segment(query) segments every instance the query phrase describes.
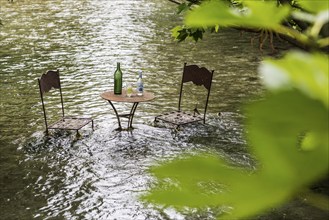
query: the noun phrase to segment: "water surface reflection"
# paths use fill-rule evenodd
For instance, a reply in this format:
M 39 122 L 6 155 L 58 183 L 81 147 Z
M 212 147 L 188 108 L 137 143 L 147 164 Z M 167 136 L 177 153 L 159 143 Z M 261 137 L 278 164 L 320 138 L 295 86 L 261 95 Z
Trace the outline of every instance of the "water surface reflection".
M 217 34 L 207 36 L 207 40 L 196 44 L 192 42 L 177 43 L 170 38 L 170 29 L 179 24 L 181 19 L 176 13 L 176 6 L 168 1 L 152 0 L 118 0 L 114 1 L 98 0 L 65 1 L 59 0 L 44 1 L 32 0 L 28 1 L 1 2 L 1 17 L 4 25 L 0 30 L 0 67 L 1 93 L 0 138 L 1 147 L 0 202 L 3 219 L 149 219 L 212 219 L 210 211 L 204 218 L 197 214 L 187 217 L 172 210 L 141 203 L 137 198 L 153 184 L 153 179 L 146 171 L 153 164 L 183 153 L 191 153 L 195 150 L 206 151 L 213 150 L 232 164 L 253 169 L 254 165 L 246 151 L 240 112 L 241 104 L 260 91 L 256 68 L 262 56 L 257 49 L 250 44 L 250 37 L 231 30 L 222 30 Z M 184 62 L 197 64 L 215 70 L 213 85 L 210 98 L 207 125 L 200 124 L 188 126 L 178 132 L 163 126 L 153 126 L 154 115 L 177 108 L 178 87 Z M 49 69 L 60 69 L 64 98 L 68 115 L 84 115 L 94 117 L 96 130 L 82 129 L 82 138 L 77 140 L 74 134 L 67 132 L 54 132 L 49 138 L 43 135 L 44 126 L 36 78 Z M 154 102 L 139 104 L 134 120 L 135 131 L 129 132 L 118 132 L 116 119 L 110 107 L 98 94 L 112 87 L 112 77 L 117 61 L 121 61 L 125 82 L 135 82 L 139 68 L 144 71 L 145 89 L 157 94 Z M 117 110 L 124 111 L 130 108 L 129 104 L 122 104 Z M 197 93 L 191 102 L 199 99 Z
M 235 164 L 239 163 L 243 166 L 252 166 L 247 159 L 246 152 L 242 153 L 245 144 L 239 136 L 242 131 L 238 125 L 225 124 L 221 120 L 221 125 L 211 124 L 207 126 L 200 124 L 186 127 L 177 133 L 170 128 L 158 127 L 150 127 L 150 125 L 141 125 L 132 132 L 118 132 L 113 129 L 108 129 L 107 122 L 101 122 L 97 130 L 89 133 L 87 130 L 83 132 L 84 138 L 76 141 L 75 136 L 67 132 L 60 132 L 48 138 L 44 137 L 42 133 L 35 133 L 35 137 L 31 138 L 28 144 L 23 146 L 21 150 L 26 152 L 27 156 L 24 162 L 24 169 L 29 170 L 28 164 L 36 166 L 42 171 L 37 179 L 29 183 L 26 188 L 33 189 L 36 198 L 47 198 L 46 203 L 33 215 L 45 218 L 59 216 L 71 219 L 79 219 L 83 218 L 92 219 L 166 219 L 166 215 L 176 219 L 181 215 L 169 209 L 159 213 L 156 207 L 138 202 L 138 196 L 145 192 L 153 183 L 152 177 L 146 172 L 149 167 L 166 158 L 170 158 L 181 153 L 191 153 L 195 150 L 207 151 L 212 150 L 217 150 L 219 156 L 223 157 Z M 235 119 L 227 115 L 226 119 L 233 123 Z M 213 118 L 212 122 L 219 121 Z M 220 138 L 225 132 L 225 137 Z

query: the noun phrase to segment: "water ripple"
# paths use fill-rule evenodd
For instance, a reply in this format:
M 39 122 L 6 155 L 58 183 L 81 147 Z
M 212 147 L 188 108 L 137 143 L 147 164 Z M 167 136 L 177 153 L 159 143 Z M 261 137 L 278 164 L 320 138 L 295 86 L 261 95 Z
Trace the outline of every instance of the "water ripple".
M 176 13 L 176 6 L 169 1 L 123 0 L 110 1 L 102 0 L 64 1 L 60 0 L 48 1 L 32 0 L 1 3 L 2 21 L 0 36 L 1 48 L 0 55 L 1 105 L 0 125 L 1 137 L 1 178 L 5 187 L 1 194 L 1 203 L 4 219 L 38 218 L 43 219 L 185 219 L 185 215 L 169 208 L 165 209 L 141 202 L 138 198 L 154 184 L 154 178 L 146 171 L 152 166 L 185 153 L 214 151 L 233 165 L 254 169 L 254 161 L 247 153 L 239 111 L 241 104 L 261 90 L 257 76 L 256 68 L 261 57 L 257 50 L 250 45 L 248 37 L 240 37 L 238 32 L 229 30 L 206 36 L 207 40 L 196 44 L 190 41 L 178 43 L 171 39 L 170 30 L 182 20 Z M 206 125 L 199 124 L 187 126 L 178 130 L 153 122 L 155 115 L 177 108 L 179 83 L 184 62 L 196 64 L 215 70 Z M 60 69 L 66 114 L 90 116 L 95 119 L 95 132 L 88 127 L 81 130 L 81 139 L 75 138 L 75 133 L 59 131 L 53 132 L 49 138 L 43 134 L 44 122 L 36 79 L 48 69 Z M 134 120 L 134 131 L 115 131 L 118 125 L 111 106 L 99 96 L 101 92 L 112 89 L 116 62 L 121 62 L 124 82 L 135 83 L 138 69 L 143 70 L 145 89 L 155 93 L 156 100 L 139 104 Z M 201 99 L 201 94 L 191 90 L 185 107 L 194 107 Z M 49 98 L 48 116 L 57 116 L 58 99 Z M 129 111 L 131 104 L 117 104 L 119 112 Z

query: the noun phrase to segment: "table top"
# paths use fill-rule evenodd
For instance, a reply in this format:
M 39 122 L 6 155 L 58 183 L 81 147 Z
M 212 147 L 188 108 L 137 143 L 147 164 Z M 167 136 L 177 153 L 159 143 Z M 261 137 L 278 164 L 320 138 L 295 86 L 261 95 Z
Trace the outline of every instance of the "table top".
M 143 92 L 143 96 L 137 96 L 137 94 L 134 94 L 130 97 L 126 96 L 126 90 L 124 89 L 122 89 L 122 93 L 121 95 L 117 95 L 112 91 L 106 91 L 102 93 L 101 94 L 100 96 L 104 99 L 109 101 L 122 102 L 132 102 L 130 103 L 139 102 L 144 102 L 149 101 L 155 98 L 154 93 L 149 92 L 145 91 Z

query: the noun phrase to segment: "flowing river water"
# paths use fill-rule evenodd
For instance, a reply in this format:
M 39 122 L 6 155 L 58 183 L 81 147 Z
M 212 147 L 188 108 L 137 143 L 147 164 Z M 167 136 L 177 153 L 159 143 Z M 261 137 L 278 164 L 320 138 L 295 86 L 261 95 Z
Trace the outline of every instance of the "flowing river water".
M 150 188 L 155 181 L 146 169 L 160 161 L 197 150 L 202 151 L 214 150 L 231 164 L 254 169 L 254 164 L 248 153 L 243 134 L 241 106 L 262 91 L 257 72 L 257 65 L 270 50 L 261 53 L 256 45 L 251 44 L 252 35 L 232 30 L 221 30 L 215 34 L 207 34 L 204 40 L 197 43 L 190 41 L 178 43 L 172 39 L 170 31 L 174 26 L 181 24 L 181 17 L 176 14 L 176 4 L 162 0 L 67 0 L 17 0 L 13 2 L 0 0 L 0 17 L 3 24 L 0 28 L 0 156 L 0 219 L 214 219 L 211 213 L 181 214 L 172 209 L 159 207 L 137 199 Z M 198 124 L 187 126 L 177 131 L 168 126 L 153 124 L 154 117 L 162 112 L 177 109 L 179 83 L 184 62 L 204 66 L 215 71 L 206 125 Z M 66 113 L 70 115 L 83 115 L 93 117 L 95 122 L 94 132 L 88 126 L 80 131 L 82 137 L 78 139 L 73 132 L 51 132 L 50 137 L 44 134 L 44 122 L 37 82 L 37 78 L 48 69 L 60 69 Z M 110 105 L 100 98 L 100 93 L 113 87 L 113 74 L 116 67 L 116 62 L 120 62 L 124 81 L 134 83 L 137 78 L 137 70 L 143 70 L 145 89 L 155 93 L 156 100 L 139 104 L 134 120 L 135 130 L 118 132 L 116 119 Z M 301 219 L 305 212 L 317 217 L 323 214 L 297 202 L 283 211 L 258 218 L 269 219 L 285 216 L 297 216 Z M 200 97 L 192 91 L 189 95 L 189 103 L 199 103 Z M 117 106 L 120 112 L 130 110 L 130 104 L 121 104 Z M 59 105 L 55 100 L 50 100 L 48 104 Z M 302 215 L 292 211 L 297 207 Z M 51 114 L 56 114 L 55 109 L 51 108 Z

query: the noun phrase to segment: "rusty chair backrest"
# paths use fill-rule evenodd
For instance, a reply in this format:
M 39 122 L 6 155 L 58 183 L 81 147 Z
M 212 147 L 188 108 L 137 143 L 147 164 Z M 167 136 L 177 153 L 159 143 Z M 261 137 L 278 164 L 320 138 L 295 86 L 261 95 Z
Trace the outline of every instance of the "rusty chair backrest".
M 61 89 L 60 88 L 60 83 L 59 70 L 53 71 L 54 70 L 50 70 L 43 74 L 39 80 L 40 91 L 43 93 L 48 92 L 53 88 Z
M 195 85 L 204 86 L 207 90 L 207 96 L 205 100 L 204 117 L 204 121 L 205 119 L 206 113 L 208 105 L 209 98 L 214 70 L 210 71 L 204 67 L 200 67 L 196 65 L 188 65 L 184 62 L 183 74 L 181 83 L 179 99 L 178 110 L 181 110 L 182 95 L 183 87 L 184 83 L 191 82 L 195 84 Z
M 59 70 L 53 71 L 55 70 L 49 70 L 41 76 L 38 80 L 39 87 L 43 110 L 46 127 L 48 126 L 46 113 L 44 101 L 44 94 L 48 92 L 52 89 L 59 89 L 60 93 L 61 107 L 62 111 L 62 115 L 64 118 L 64 107 L 62 94 L 60 81 Z

